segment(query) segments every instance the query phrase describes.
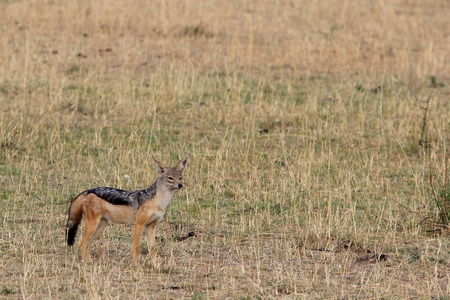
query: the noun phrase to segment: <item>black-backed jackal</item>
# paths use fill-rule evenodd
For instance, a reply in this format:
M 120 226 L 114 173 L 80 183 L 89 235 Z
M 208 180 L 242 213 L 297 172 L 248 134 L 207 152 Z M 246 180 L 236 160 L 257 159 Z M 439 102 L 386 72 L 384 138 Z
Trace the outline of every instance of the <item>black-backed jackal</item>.
M 174 192 L 183 187 L 182 178 L 183 172 L 189 160 L 189 156 L 185 156 L 174 168 L 167 168 L 153 156 L 159 176 L 152 186 L 144 190 L 128 191 L 107 187 L 99 187 L 87 190 L 79 194 L 70 205 L 66 230 L 68 246 L 73 246 L 77 230 L 83 216 L 85 219 L 85 232 L 80 245 L 81 254 L 83 260 L 90 260 L 89 247 L 110 222 L 122 224 L 134 224 L 135 226 L 133 245 L 133 263 L 137 265 L 139 252 L 140 238 L 141 234 L 144 229 L 147 231 L 147 240 L 148 246 L 151 256 L 152 262 L 155 263 L 156 253 L 155 241 L 156 231 L 156 227 L 163 217 L 167 206 L 169 203 Z

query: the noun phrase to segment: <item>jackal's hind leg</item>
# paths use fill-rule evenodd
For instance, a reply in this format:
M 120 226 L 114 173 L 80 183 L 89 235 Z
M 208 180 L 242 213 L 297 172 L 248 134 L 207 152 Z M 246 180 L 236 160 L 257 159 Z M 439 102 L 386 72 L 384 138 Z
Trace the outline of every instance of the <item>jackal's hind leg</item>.
M 95 240 L 98 238 L 98 237 L 103 231 L 107 226 L 108 225 L 108 221 L 104 219 L 101 219 L 99 224 L 96 229 L 89 241 L 90 244 L 89 245 Z
M 93 220 L 87 220 L 86 218 L 85 231 L 82 241 L 79 247 L 81 251 L 82 259 L 82 260 L 87 261 L 91 261 L 90 256 L 87 252 L 92 242 L 103 230 L 106 226 L 107 225 L 107 221 L 100 218 L 100 217 Z

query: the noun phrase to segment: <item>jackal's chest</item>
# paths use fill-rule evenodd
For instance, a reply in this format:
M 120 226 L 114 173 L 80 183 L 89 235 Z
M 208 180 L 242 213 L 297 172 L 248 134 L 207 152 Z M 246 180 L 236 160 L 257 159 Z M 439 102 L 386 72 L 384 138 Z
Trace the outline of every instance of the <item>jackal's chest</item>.
M 146 205 L 145 204 L 140 207 L 136 214 L 136 222 L 143 225 L 147 225 L 152 223 L 155 222 L 159 223 L 163 218 L 165 213 L 165 209 L 158 205 L 153 203 L 150 203 Z

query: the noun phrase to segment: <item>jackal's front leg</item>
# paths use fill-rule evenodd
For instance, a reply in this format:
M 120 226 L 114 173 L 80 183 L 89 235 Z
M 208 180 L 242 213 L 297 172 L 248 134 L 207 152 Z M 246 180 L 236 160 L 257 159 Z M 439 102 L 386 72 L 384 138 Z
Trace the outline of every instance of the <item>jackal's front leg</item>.
M 138 262 L 138 258 L 140 250 L 140 237 L 143 230 L 144 226 L 140 224 L 136 224 L 135 227 L 134 237 L 133 244 L 133 261 L 136 266 L 137 266 Z
M 156 229 L 157 223 L 156 221 L 148 225 L 147 226 L 147 239 L 148 249 L 150 253 L 151 259 L 154 266 L 156 262 L 156 240 L 155 242 L 156 234 Z

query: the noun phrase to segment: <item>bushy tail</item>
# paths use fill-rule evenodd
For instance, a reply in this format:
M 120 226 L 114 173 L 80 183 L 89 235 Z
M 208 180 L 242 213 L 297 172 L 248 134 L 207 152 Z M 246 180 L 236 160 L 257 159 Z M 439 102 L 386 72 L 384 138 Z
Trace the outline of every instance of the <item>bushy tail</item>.
M 80 195 L 74 199 L 69 208 L 68 215 L 68 220 L 66 228 L 67 245 L 72 246 L 74 243 L 77 230 L 82 218 L 82 201 Z

